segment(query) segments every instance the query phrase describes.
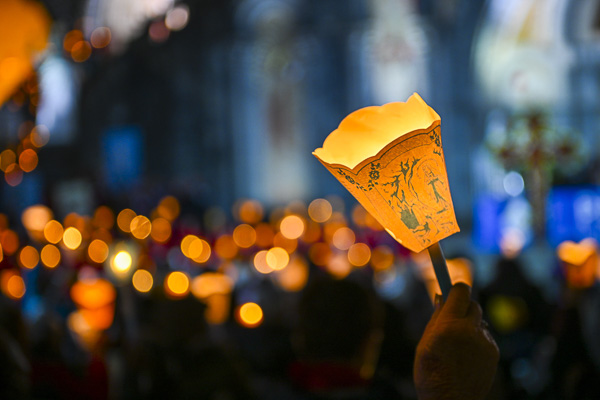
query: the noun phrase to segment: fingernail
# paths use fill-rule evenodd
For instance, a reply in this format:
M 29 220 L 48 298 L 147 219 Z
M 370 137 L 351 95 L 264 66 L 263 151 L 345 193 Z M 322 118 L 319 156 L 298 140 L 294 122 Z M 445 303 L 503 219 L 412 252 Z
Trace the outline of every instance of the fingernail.
M 434 307 L 435 309 L 439 309 L 441 307 L 443 300 L 443 299 L 442 295 L 436 293 L 435 297 L 434 298 Z

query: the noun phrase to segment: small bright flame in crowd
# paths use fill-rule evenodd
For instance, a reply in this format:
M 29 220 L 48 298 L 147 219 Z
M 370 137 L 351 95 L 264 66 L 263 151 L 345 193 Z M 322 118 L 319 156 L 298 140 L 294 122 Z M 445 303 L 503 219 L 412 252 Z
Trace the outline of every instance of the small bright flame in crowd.
M 371 256 L 371 251 L 368 245 L 361 243 L 355 243 L 349 248 L 348 253 L 348 259 L 350 263 L 354 266 L 359 267 L 365 266 L 370 260 Z
M 257 223 L 261 221 L 264 215 L 264 211 L 262 205 L 258 201 L 254 200 L 242 200 L 239 205 L 234 206 L 234 215 L 241 221 L 248 224 L 253 224 Z
M 331 203 L 325 199 L 320 198 L 312 201 L 308 208 L 308 214 L 312 220 L 318 223 L 322 223 L 327 221 L 331 217 L 333 210 Z
M 0 233 L 0 242 L 3 249 L 4 254 L 8 255 L 12 255 L 18 250 L 19 246 L 19 239 L 17 234 L 13 231 L 7 229 Z
M 255 254 L 253 263 L 256 270 L 259 272 L 263 274 L 268 274 L 272 272 L 273 272 L 273 270 L 268 264 L 266 258 L 267 254 L 267 250 L 261 250 Z
M 39 161 L 37 154 L 34 150 L 30 149 L 25 149 L 19 156 L 19 166 L 22 171 L 26 172 L 30 172 L 34 170 L 37 166 Z
M 130 231 L 131 221 L 138 215 L 132 210 L 128 208 L 124 209 L 118 214 L 117 219 L 117 224 L 120 230 L 126 233 L 130 233 Z
M 73 250 L 77 249 L 80 245 L 82 241 L 82 237 L 81 233 L 76 227 L 70 227 L 64 230 L 63 237 L 63 242 L 65 246 L 69 249 Z
M 215 242 L 214 247 L 214 251 L 217 255 L 223 259 L 233 259 L 237 254 L 238 248 L 231 235 L 221 235 Z
M 355 234 L 350 228 L 346 227 L 342 227 L 337 229 L 333 235 L 332 240 L 333 245 L 340 250 L 347 250 L 354 244 L 355 240 Z
M 151 231 L 150 235 L 155 242 L 163 244 L 167 242 L 171 237 L 172 233 L 172 229 L 171 224 L 168 219 L 161 217 L 157 217 L 152 222 Z
M 21 249 L 19 256 L 19 260 L 22 267 L 29 269 L 33 269 L 38 265 L 39 261 L 39 254 L 36 248 L 30 246 L 26 246 Z
M 280 271 L 277 271 L 274 276 L 276 281 L 285 291 L 296 292 L 302 289 L 307 283 L 309 272 L 307 263 L 302 259 L 298 257 L 293 257 L 290 261 L 287 267 Z
M 183 29 L 187 25 L 189 17 L 189 8 L 184 4 L 180 4 L 172 9 L 166 14 L 165 19 L 165 24 L 167 28 L 173 31 L 178 31 Z
M 13 270 L 3 270 L 0 274 L 0 288 L 5 295 L 10 299 L 17 300 L 23 297 L 26 291 L 25 282 L 19 274 Z
M 258 304 L 251 302 L 244 304 L 238 308 L 236 315 L 238 322 L 245 327 L 249 328 L 253 328 L 257 327 L 262 323 L 263 319 L 263 310 Z
M 61 258 L 61 254 L 59 249 L 55 246 L 51 244 L 46 244 L 42 249 L 40 253 L 42 264 L 49 268 L 55 268 L 60 262 Z
M 109 28 L 105 27 L 97 27 L 92 31 L 90 39 L 91 44 L 93 47 L 98 49 L 103 48 L 109 45 L 111 40 L 111 32 Z
M 95 227 L 104 229 L 109 230 L 113 228 L 115 222 L 115 218 L 114 213 L 109 207 L 102 205 L 104 206 L 100 206 L 95 210 L 93 218 L 92 223 Z
M 233 234 L 233 239 L 237 246 L 241 248 L 248 248 L 254 245 L 256 241 L 257 235 L 255 229 L 251 225 L 245 224 L 240 224 L 234 229 Z
M 98 239 L 94 239 L 88 246 L 88 255 L 91 261 L 99 264 L 103 263 L 107 259 L 109 252 L 109 248 L 106 242 L 102 240 Z
M 173 297 L 184 297 L 188 293 L 190 286 L 190 281 L 188 277 L 185 273 L 178 271 L 174 271 L 167 276 L 165 280 L 165 291 Z
M 49 243 L 56 244 L 61 241 L 64 233 L 64 230 L 62 225 L 59 221 L 55 220 L 51 220 L 44 226 L 44 237 Z
M 288 252 L 284 249 L 280 247 L 274 247 L 267 251 L 266 258 L 266 262 L 269 267 L 274 270 L 282 270 L 288 265 L 289 261 L 289 256 Z
M 290 215 L 285 217 L 281 220 L 280 227 L 280 231 L 283 236 L 289 239 L 296 239 L 303 235 L 305 229 L 305 225 L 303 219 L 296 215 Z
M 171 222 L 175 220 L 179 216 L 180 210 L 180 206 L 179 202 L 175 197 L 171 196 L 165 196 L 160 202 L 157 208 L 158 215 L 161 217 L 166 219 Z
M 389 269 L 393 265 L 394 261 L 394 255 L 392 251 L 388 246 L 384 245 L 380 245 L 372 251 L 371 260 L 371 265 L 375 271 L 381 271 Z
M 132 265 L 132 258 L 130 254 L 125 250 L 121 250 L 114 256 L 112 260 L 111 265 L 114 271 L 121 274 L 129 271 Z
M 145 293 L 149 292 L 152 288 L 153 284 L 153 279 L 152 274 L 148 271 L 143 269 L 139 269 L 135 271 L 132 277 L 132 283 L 135 289 L 141 293 Z
M 130 225 L 130 229 L 131 233 L 135 238 L 140 239 L 144 239 L 150 235 L 152 227 L 150 220 L 146 216 L 138 215 L 132 219 Z

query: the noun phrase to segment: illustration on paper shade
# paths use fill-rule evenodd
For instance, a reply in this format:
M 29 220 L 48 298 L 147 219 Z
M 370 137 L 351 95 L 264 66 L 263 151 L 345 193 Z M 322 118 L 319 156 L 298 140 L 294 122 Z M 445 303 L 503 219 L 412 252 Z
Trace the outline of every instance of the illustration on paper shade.
M 402 136 L 387 146 L 385 151 L 373 160 L 352 170 L 339 165 L 335 169 L 337 173 L 345 178 L 340 180 L 357 199 L 364 198 L 371 207 L 359 200 L 388 231 L 394 237 L 410 249 L 422 249 L 437 241 L 458 231 L 446 175 L 445 164 L 440 137 L 440 127 L 439 122 L 428 130 L 415 132 Z M 396 218 L 400 220 L 404 229 L 411 232 L 412 239 L 405 239 L 405 235 L 399 236 L 385 221 L 389 221 L 389 213 L 394 213 Z M 378 206 L 381 201 L 387 203 L 385 207 Z M 364 186 L 359 182 L 368 182 Z

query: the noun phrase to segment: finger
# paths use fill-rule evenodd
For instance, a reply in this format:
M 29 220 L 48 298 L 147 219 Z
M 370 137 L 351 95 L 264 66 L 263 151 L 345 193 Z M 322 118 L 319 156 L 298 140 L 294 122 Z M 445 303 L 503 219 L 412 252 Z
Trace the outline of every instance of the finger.
M 440 313 L 443 306 L 443 298 L 440 294 L 436 294 L 434 300 L 434 311 L 432 315 L 428 324 L 434 324 L 438 317 Z
M 470 297 L 471 291 L 471 287 L 463 283 L 456 283 L 451 289 L 446 302 L 442 308 L 439 318 L 443 317 L 446 318 L 461 318 L 466 316 L 471 303 Z
M 467 313 L 466 318 L 471 320 L 472 321 L 474 326 L 480 326 L 482 323 L 482 311 L 481 307 L 478 302 L 472 301 L 471 300 Z

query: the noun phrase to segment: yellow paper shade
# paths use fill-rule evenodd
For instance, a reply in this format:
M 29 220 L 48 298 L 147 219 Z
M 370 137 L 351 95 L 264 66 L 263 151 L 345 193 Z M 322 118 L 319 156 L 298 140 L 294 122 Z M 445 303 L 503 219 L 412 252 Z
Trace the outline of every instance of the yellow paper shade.
M 591 239 L 585 239 L 578 243 L 570 241 L 566 241 L 560 244 L 557 249 L 558 258 L 562 261 L 562 266 L 568 286 L 575 288 L 585 288 L 593 286 L 598 277 L 599 267 L 599 262 L 597 250 L 597 244 L 595 240 Z
M 378 107 L 367 107 L 352 113 L 341 122 L 338 128 L 329 135 L 323 146 L 313 153 L 332 174 L 340 181 L 361 204 L 397 241 L 414 252 L 418 252 L 459 230 L 456 220 L 449 188 L 441 140 L 439 115 L 415 93 L 405 102 L 391 103 Z

